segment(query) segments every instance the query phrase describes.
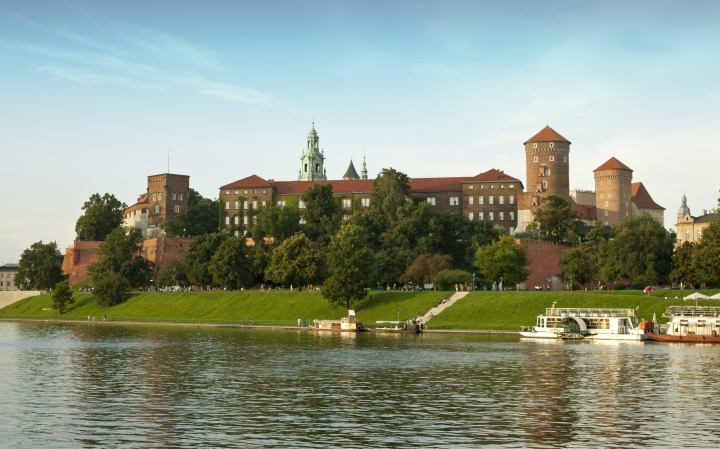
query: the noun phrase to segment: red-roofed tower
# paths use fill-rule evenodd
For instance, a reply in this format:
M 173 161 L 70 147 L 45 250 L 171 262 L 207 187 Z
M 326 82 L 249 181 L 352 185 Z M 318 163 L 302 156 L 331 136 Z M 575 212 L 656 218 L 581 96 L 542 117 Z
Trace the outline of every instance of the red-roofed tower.
M 597 220 L 607 226 L 611 226 L 618 223 L 623 219 L 632 217 L 632 176 L 633 170 L 614 157 L 613 157 L 594 170 L 597 212 Z

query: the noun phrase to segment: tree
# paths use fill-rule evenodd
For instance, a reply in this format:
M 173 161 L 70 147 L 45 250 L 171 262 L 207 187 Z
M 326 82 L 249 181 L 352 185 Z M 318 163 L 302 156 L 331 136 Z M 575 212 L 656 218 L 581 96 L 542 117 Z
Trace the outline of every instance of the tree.
M 244 237 L 229 238 L 222 242 L 213 256 L 208 267 L 208 271 L 212 276 L 215 283 L 219 285 L 225 285 L 229 288 L 239 289 L 245 284 L 252 282 L 252 260 L 249 256 L 250 250 Z
M 142 232 L 139 228 L 118 226 L 106 238 L 99 248 L 100 258 L 98 262 L 90 265 L 88 269 L 96 282 L 108 272 L 118 273 L 130 286 L 142 286 L 147 284 L 154 268 L 153 264 L 142 256 L 143 242 Z
M 183 285 L 187 284 L 186 265 L 181 259 L 174 259 L 169 261 L 161 271 L 157 273 L 155 283 L 158 286 L 168 286 Z
M 444 270 L 451 268 L 452 258 L 450 255 L 440 255 L 422 254 L 416 258 L 408 268 L 400 279 L 403 282 L 411 282 L 417 285 L 422 285 L 432 283 L 437 274 Z
M 212 257 L 223 242 L 231 237 L 227 232 L 219 232 L 198 236 L 192 241 L 189 247 L 188 252 L 185 258 L 186 272 L 187 277 L 190 284 L 203 286 L 213 283 L 213 276 L 208 270 Z
M 434 278 L 433 282 L 439 290 L 452 290 L 453 286 L 457 284 L 464 284 L 472 280 L 472 275 L 468 272 L 463 270 L 449 269 L 440 271 Z
M 288 206 L 282 207 L 271 204 L 262 209 L 258 215 L 255 225 L 251 228 L 250 233 L 254 241 L 259 241 L 266 237 L 270 237 L 274 238 L 276 243 L 280 244 L 286 239 L 296 234 L 300 228 L 299 222 L 301 217 L 301 213 L 297 208 Z
M 85 239 L 93 241 L 102 241 L 116 228 L 122 224 L 124 211 L 128 206 L 124 203 L 119 201 L 112 195 L 107 193 L 102 197 L 97 193 L 91 196 L 89 201 L 85 202 L 82 208 L 86 212 L 82 216 L 78 218 L 75 229 L 78 234 L 82 234 Z
M 53 301 L 52 308 L 59 311 L 60 314 L 63 314 L 67 307 L 72 305 L 75 303 L 72 292 L 70 289 L 67 281 L 63 281 L 56 284 L 52 294 L 52 299 Z
M 19 286 L 21 290 L 46 290 L 51 288 L 63 279 L 62 270 L 63 257 L 58 249 L 56 241 L 45 244 L 40 241 L 31 245 L 31 247 L 23 251 L 19 263 L 18 271 L 14 279 L 15 284 Z
M 560 276 L 565 283 L 575 282 L 583 285 L 593 283 L 597 273 L 597 267 L 595 263 L 595 258 L 590 256 L 581 248 L 571 248 L 564 252 L 560 262 L 561 270 Z
M 331 217 L 339 214 L 340 210 L 332 195 L 332 184 L 316 184 L 302 192 L 300 199 L 306 205 L 302 213 L 307 225 L 311 226 L 318 225 L 322 222 L 325 217 Z
M 688 285 L 695 283 L 695 278 L 693 264 L 693 257 L 697 246 L 694 242 L 685 241 L 682 245 L 678 246 L 675 251 L 672 258 L 673 268 L 669 276 L 670 280 L 675 283 Z
M 110 307 L 119 304 L 123 300 L 128 284 L 126 279 L 116 272 L 108 271 L 102 273 L 98 279 L 94 283 L 94 293 L 98 304 L 104 307 Z
M 367 246 L 366 238 L 361 227 L 349 224 L 342 227 L 338 233 L 333 237 L 329 248 L 328 261 L 328 271 L 330 276 L 326 281 L 322 290 L 322 296 L 334 305 L 344 305 L 349 311 L 351 304 L 367 296 L 366 288 L 371 273 L 373 262 L 373 254 Z
M 220 201 L 202 197 L 198 192 L 191 188 L 188 194 L 188 215 L 180 215 L 173 219 L 165 222 L 159 226 L 169 235 L 196 236 L 217 232 L 218 230 L 218 211 L 221 206 Z
M 390 222 L 394 222 L 397 218 L 397 212 L 398 208 L 404 205 L 410 192 L 409 178 L 407 175 L 392 168 L 383 169 L 373 182 L 371 195 L 370 211 L 378 213 L 386 218 Z
M 558 195 L 551 195 L 543 198 L 543 207 L 537 210 L 534 214 L 534 221 L 539 226 L 541 234 L 548 240 L 558 242 L 576 243 L 584 223 L 578 218 L 576 213 L 572 210 L 570 201 Z
M 320 278 L 323 270 L 323 261 L 320 253 L 315 247 L 314 243 L 302 233 L 287 239 L 279 246 L 272 251 L 270 264 L 266 270 L 266 278 L 271 281 L 278 284 L 291 284 L 300 285 L 317 282 Z
M 516 244 L 512 236 L 506 235 L 501 237 L 498 241 L 490 245 L 486 245 L 478 249 L 475 259 L 475 266 L 482 275 L 486 281 L 498 282 L 502 281 L 507 284 L 518 284 L 525 281 L 531 272 L 526 269 L 530 262 L 527 257 L 527 246 Z
M 693 267 L 697 281 L 707 285 L 720 285 L 720 220 L 712 223 L 703 229 L 702 237 L 700 241 L 697 245 L 693 257 Z

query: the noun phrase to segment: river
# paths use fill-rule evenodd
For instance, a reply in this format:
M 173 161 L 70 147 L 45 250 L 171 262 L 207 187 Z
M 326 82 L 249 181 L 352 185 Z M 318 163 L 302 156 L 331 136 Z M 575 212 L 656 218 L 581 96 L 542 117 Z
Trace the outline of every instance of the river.
M 562 343 L 525 340 L 518 337 L 453 334 L 391 335 L 316 334 L 312 332 L 141 326 L 0 322 L 0 447 L 36 448 L 281 447 L 498 447 L 717 447 L 720 443 L 715 407 L 720 391 L 720 345 L 687 345 L 660 343 Z

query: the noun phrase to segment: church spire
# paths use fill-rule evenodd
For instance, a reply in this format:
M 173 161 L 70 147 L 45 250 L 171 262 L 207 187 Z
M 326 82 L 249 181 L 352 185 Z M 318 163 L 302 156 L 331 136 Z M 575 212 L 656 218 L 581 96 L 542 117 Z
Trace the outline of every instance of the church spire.
M 324 151 L 321 151 L 319 144 L 319 137 L 314 127 L 314 119 L 313 119 L 311 129 L 308 134 L 306 147 L 303 151 L 301 158 L 301 168 L 298 180 L 304 180 L 308 181 L 317 180 L 327 180 L 324 165 Z
M 363 155 L 363 161 L 361 173 L 361 179 L 365 180 L 368 179 L 368 174 L 366 165 L 365 150 L 364 148 Z

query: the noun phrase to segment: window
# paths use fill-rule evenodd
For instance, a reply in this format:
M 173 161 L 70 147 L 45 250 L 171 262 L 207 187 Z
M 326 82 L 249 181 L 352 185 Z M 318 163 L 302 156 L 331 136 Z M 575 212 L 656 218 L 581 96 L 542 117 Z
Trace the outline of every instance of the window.
M 231 193 L 229 191 L 225 191 L 225 194 L 228 195 Z M 237 194 L 237 191 L 234 193 Z
M 432 198 L 427 198 L 427 202 L 430 206 L 434 206 L 436 205 L 436 201 L 435 197 L 430 197 Z
M 181 192 L 179 195 L 179 200 L 183 201 L 181 200 L 183 200 L 183 195 Z
M 235 201 L 234 204 L 235 211 L 236 210 L 240 209 L 239 208 L 239 201 Z
M 605 216 L 608 216 L 609 214 L 609 212 L 607 211 L 605 211 Z
M 609 199 L 611 196 L 611 194 L 608 194 Z
M 231 217 L 227 216 L 225 218 L 225 223 L 226 225 L 230 225 L 230 218 Z
M 514 234 L 515 230 L 515 228 L 511 226 L 510 228 L 509 226 L 509 234 L 512 235 Z
M 258 192 L 255 190 L 254 189 L 252 193 L 255 194 Z
M 482 185 L 480 185 L 479 188 L 482 189 L 485 187 Z
M 626 203 L 626 207 L 629 207 L 629 203 L 627 201 Z
M 542 183 L 542 187 L 544 191 L 547 187 L 547 181 L 543 181 Z
M 230 205 L 229 201 L 226 201 L 225 204 L 225 210 L 229 210 L 230 209 Z
M 499 199 L 499 203 L 500 205 L 504 204 L 504 196 L 500 195 L 498 199 Z
M 239 217 L 240 216 L 236 215 L 234 217 L 234 224 L 237 225 L 239 224 Z
M 257 206 L 258 206 L 257 200 L 253 200 L 252 206 L 253 204 L 253 210 L 257 210 Z
M 505 212 L 501 211 L 499 213 L 499 220 L 504 220 L 504 213 Z
M 603 194 L 600 194 L 600 198 L 603 198 Z
M 320 167 L 318 163 L 316 163 L 316 170 L 314 171 L 319 172 Z
M 491 184 L 489 187 L 491 189 L 495 188 L 493 187 L 495 186 Z
M 473 196 L 469 196 L 468 199 L 468 203 L 469 205 L 473 205 L 474 204 L 474 200 Z
M 244 200 L 243 203 L 243 209 L 246 210 L 248 209 L 248 200 Z
M 455 206 L 459 205 L 459 198 L 457 197 L 450 197 L 450 206 Z
M 610 203 L 606 202 L 605 203 L 605 207 L 608 207 L 608 204 Z
M 261 202 L 261 206 L 264 207 L 266 206 L 266 201 L 264 200 L 262 201 Z
M 298 224 L 303 225 L 307 223 L 305 218 L 303 217 L 301 217 Z
M 266 190 L 262 190 L 261 192 L 262 194 L 266 194 Z
M 549 161 L 553 162 L 554 160 L 554 156 L 550 156 L 549 159 Z
M 549 143 L 549 147 L 552 148 L 554 147 L 554 143 L 550 142 L 552 143 Z
M 253 216 L 252 218 L 252 222 L 254 226 L 257 222 L 257 216 Z
M 508 187 L 511 189 L 515 188 L 514 187 L 513 183 L 512 185 L 511 183 Z
M 473 221 L 474 217 L 474 216 L 473 212 L 469 212 L 468 215 L 468 219 L 469 221 Z
M 567 157 L 564 157 L 564 160 L 562 161 L 567 162 Z
M 347 209 L 351 208 L 351 199 L 342 199 L 341 202 L 341 207 L 345 209 Z
M 158 201 L 162 201 L 162 193 L 158 193 Z
M 514 211 L 510 211 L 509 214 L 509 220 L 511 220 L 511 221 L 515 219 L 514 215 Z
M 243 192 L 244 195 L 247 195 L 248 193 L 247 189 L 246 191 L 245 189 Z
M 538 162 L 538 157 L 534 157 L 533 162 Z
M 489 196 L 489 199 L 488 204 L 492 205 L 493 203 L 494 205 L 494 196 Z
M 248 224 L 248 216 L 243 216 L 243 224 L 246 225 Z
M 153 201 L 156 201 L 157 199 L 156 195 L 157 194 L 153 193 Z
M 159 213 L 160 211 L 160 207 L 161 206 L 157 205 L 155 207 L 155 213 Z
M 479 205 L 483 205 L 484 203 L 484 198 L 483 196 L 479 196 L 478 199 L 478 203 Z
M 489 212 L 489 219 L 490 221 L 494 220 L 494 212 L 490 211 L 492 212 Z
M 479 212 L 478 215 L 478 219 L 480 220 L 484 220 L 484 212 Z
M 239 237 L 239 231 L 235 230 L 237 231 L 234 231 L 234 235 L 235 237 Z
M 277 206 L 284 207 L 286 205 L 286 201 L 284 200 L 278 200 L 277 202 Z
M 533 146 L 533 148 L 537 148 L 537 143 L 534 143 Z M 535 159 L 537 159 L 536 157 Z
M 370 205 L 370 198 L 361 198 L 361 206 L 364 207 L 369 207 Z
M 235 195 L 238 195 L 239 193 L 238 189 L 237 191 L 236 189 L 234 192 Z M 226 192 L 226 194 L 229 194 L 229 192 Z
M 686 241 L 687 240 L 689 240 L 690 236 L 690 231 L 686 231 L 685 234 Z
M 173 200 L 177 200 L 177 194 L 173 192 L 172 194 L 171 192 L 171 199 Z
M 344 221 L 349 219 L 349 215 L 345 214 L 343 215 L 342 216 L 342 220 Z
M 305 207 L 305 202 L 301 200 L 298 200 L 298 208 L 300 209 L 304 209 Z
M 514 195 L 510 195 L 509 198 L 509 204 L 514 204 Z
M 175 211 L 175 213 L 179 213 L 180 211 L 180 207 L 179 205 L 175 205 L 174 207 Z
M 504 185 L 501 184 L 499 188 L 502 189 L 504 188 Z
M 697 239 L 701 239 L 702 235 L 702 229 L 698 229 L 697 232 Z
M 470 190 L 474 189 L 474 186 L 473 185 L 469 185 L 468 188 Z

